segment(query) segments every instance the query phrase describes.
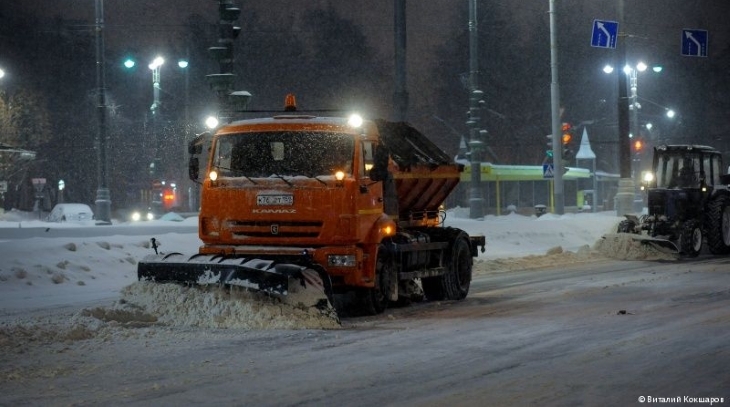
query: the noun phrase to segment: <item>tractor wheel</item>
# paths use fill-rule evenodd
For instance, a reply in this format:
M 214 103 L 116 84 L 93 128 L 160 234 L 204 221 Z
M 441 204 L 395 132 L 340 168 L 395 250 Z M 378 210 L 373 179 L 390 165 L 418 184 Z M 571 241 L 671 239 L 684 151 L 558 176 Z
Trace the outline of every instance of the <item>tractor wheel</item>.
M 384 312 L 388 306 L 390 299 L 391 279 L 395 278 L 394 273 L 395 264 L 392 257 L 385 247 L 381 245 L 378 249 L 377 260 L 375 275 L 375 288 L 364 289 L 358 293 L 360 298 L 363 312 L 368 315 L 376 315 Z
M 448 261 L 444 275 L 422 279 L 422 286 L 426 297 L 429 301 L 448 300 L 460 300 L 465 298 L 469 291 L 472 274 L 472 258 L 469 243 L 465 238 L 459 237 L 454 241 L 452 246 L 447 254 Z
M 626 220 L 622 220 L 618 225 L 617 229 L 617 233 L 635 233 L 635 226 L 634 222 L 627 219 Z
M 705 223 L 705 229 L 707 233 L 707 239 L 709 251 L 713 254 L 725 254 L 730 253 L 730 196 L 722 195 L 711 200 L 708 204 L 708 208 Z
M 684 255 L 690 257 L 694 257 L 698 256 L 702 248 L 703 240 L 702 230 L 698 221 L 694 220 L 689 220 L 683 224 L 680 236 L 680 252 Z

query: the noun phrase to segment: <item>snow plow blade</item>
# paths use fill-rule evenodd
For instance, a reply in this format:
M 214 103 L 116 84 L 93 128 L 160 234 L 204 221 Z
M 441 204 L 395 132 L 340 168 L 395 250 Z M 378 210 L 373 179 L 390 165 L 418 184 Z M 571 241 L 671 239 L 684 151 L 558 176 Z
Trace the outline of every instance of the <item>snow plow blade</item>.
M 138 277 L 140 281 L 168 282 L 189 284 L 235 286 L 283 297 L 286 302 L 291 302 L 285 297 L 294 296 L 297 301 L 309 306 L 331 306 L 332 302 L 322 276 L 314 269 L 299 265 L 287 263 L 280 263 L 274 260 L 198 254 L 188 257 L 177 252 L 163 255 L 149 255 L 137 264 Z
M 645 235 L 637 234 L 630 234 L 633 239 L 643 244 L 649 245 L 657 249 L 658 251 L 669 254 L 679 254 L 680 251 L 676 244 L 671 241 L 664 239 L 656 238 Z

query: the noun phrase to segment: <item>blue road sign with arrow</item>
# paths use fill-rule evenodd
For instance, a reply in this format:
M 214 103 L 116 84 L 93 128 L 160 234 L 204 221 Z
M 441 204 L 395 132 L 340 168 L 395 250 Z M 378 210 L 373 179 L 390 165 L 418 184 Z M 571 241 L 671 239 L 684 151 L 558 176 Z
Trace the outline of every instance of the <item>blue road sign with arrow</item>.
M 681 54 L 685 56 L 702 57 L 707 57 L 708 34 L 708 30 L 688 29 L 682 29 L 681 50 Z
M 612 21 L 594 20 L 593 25 L 591 44 L 594 47 L 615 49 L 616 47 L 618 28 L 618 22 Z

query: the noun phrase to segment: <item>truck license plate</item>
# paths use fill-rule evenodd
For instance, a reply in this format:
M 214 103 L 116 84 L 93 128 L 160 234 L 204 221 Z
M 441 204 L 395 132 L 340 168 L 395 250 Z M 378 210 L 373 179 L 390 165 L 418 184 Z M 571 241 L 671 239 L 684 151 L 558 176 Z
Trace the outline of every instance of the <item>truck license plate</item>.
M 274 205 L 293 205 L 293 195 L 257 195 L 257 205 L 263 206 Z

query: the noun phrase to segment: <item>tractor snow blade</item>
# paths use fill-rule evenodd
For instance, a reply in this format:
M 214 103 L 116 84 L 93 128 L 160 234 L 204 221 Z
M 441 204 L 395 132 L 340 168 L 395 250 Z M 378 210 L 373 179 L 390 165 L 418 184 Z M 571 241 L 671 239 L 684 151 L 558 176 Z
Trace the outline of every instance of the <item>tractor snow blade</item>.
M 317 272 L 300 265 L 278 263 L 273 260 L 231 257 L 215 255 L 194 255 L 188 258 L 180 253 L 172 253 L 164 255 L 149 255 L 138 263 L 138 279 L 159 282 L 171 282 L 206 285 L 227 285 L 243 287 L 255 291 L 260 291 L 283 296 L 288 295 L 292 289 L 298 290 L 300 286 L 324 291 L 322 281 Z
M 644 235 L 632 234 L 632 238 L 637 241 L 643 244 L 649 245 L 657 249 L 658 251 L 669 254 L 678 254 L 680 251 L 676 244 L 668 240 L 664 239 L 656 238 Z

